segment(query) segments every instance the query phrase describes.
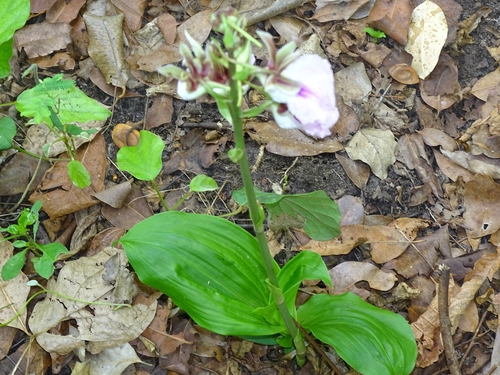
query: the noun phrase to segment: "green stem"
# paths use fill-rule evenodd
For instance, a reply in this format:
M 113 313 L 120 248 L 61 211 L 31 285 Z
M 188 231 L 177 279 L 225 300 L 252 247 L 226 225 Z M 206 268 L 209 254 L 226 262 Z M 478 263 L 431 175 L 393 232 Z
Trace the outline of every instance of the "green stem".
M 164 200 L 162 195 L 159 190 L 157 185 L 154 180 L 151 180 L 151 183 L 157 194 L 165 210 L 165 211 L 169 211 L 168 207 L 165 201 Z
M 229 51 L 229 69 L 231 96 L 229 107 L 233 124 L 235 142 L 239 157 L 238 161 L 246 195 L 249 209 L 250 218 L 253 224 L 256 238 L 257 238 L 268 278 L 272 286 L 279 290 L 280 288 L 274 266 L 274 262 L 269 249 L 266 236 L 264 231 L 262 207 L 258 203 L 255 194 L 245 147 L 242 117 L 242 112 L 240 107 L 241 97 L 241 84 L 234 78 L 236 73 L 236 66 L 232 61 L 234 57 L 233 51 Z M 305 346 L 304 341 L 290 314 L 283 298 L 278 301 L 275 299 L 278 309 L 295 345 L 297 355 L 296 360 L 301 367 L 305 362 Z

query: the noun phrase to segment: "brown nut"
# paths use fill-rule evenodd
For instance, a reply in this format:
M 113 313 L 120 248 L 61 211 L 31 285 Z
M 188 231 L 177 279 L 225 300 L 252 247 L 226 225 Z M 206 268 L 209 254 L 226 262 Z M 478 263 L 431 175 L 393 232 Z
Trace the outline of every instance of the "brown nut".
M 410 66 L 404 63 L 400 63 L 402 64 L 397 64 L 389 68 L 389 75 L 397 81 L 404 84 L 417 84 L 420 80 L 416 71 Z

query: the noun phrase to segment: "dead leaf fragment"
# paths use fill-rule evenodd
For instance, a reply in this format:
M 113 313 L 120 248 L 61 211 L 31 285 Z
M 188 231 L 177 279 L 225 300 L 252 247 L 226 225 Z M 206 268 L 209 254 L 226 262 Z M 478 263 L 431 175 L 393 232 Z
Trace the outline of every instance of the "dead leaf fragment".
M 413 56 L 412 66 L 418 74 L 421 79 L 425 79 L 433 70 L 437 64 L 441 50 L 446 41 L 448 33 L 448 28 L 445 15 L 438 5 L 430 1 L 425 1 L 414 9 L 411 18 L 410 27 L 408 33 L 408 41 L 404 49 Z
M 320 22 L 324 22 L 346 20 L 350 19 L 352 15 L 356 13 L 360 9 L 370 2 L 369 0 L 354 0 L 350 1 L 345 1 L 327 4 L 321 7 L 317 7 L 317 10 L 311 18 Z
M 55 51 L 65 49 L 67 45 L 71 43 L 70 33 L 71 27 L 68 23 L 57 23 L 53 24 L 48 22 L 44 22 L 25 26 L 14 33 L 14 42 L 18 51 L 24 49 L 29 58 L 33 58 L 47 55 Z
M 123 13 L 125 17 L 125 21 L 129 29 L 134 32 L 138 30 L 141 26 L 144 11 L 146 7 L 147 1 L 145 0 L 111 0 L 111 4 L 112 3 Z
M 336 156 L 337 159 L 340 163 L 350 179 L 358 188 L 363 189 L 366 185 L 368 181 L 370 174 L 370 168 L 365 164 L 359 161 L 353 160 L 349 158 L 342 156 L 337 153 Z
M 360 130 L 356 133 L 348 144 L 345 149 L 351 159 L 360 160 L 364 162 L 370 166 L 374 174 L 381 179 L 387 178 L 387 169 L 396 161 L 395 152 L 397 144 L 391 131 L 365 128 Z
M 329 270 L 330 277 L 334 290 L 334 294 L 341 294 L 350 291 L 365 299 L 369 297 L 370 292 L 364 289 L 357 288 L 354 284 L 360 281 L 366 281 L 369 283 L 370 287 L 377 290 L 386 291 L 392 288 L 397 278 L 392 272 L 384 272 L 374 265 L 369 263 L 346 261 L 348 262 L 343 262 Z
M 97 16 L 86 13 L 83 17 L 84 18 L 89 36 L 89 43 L 88 52 L 94 63 L 103 74 L 107 83 L 124 89 L 128 78 L 128 72 L 125 65 L 123 50 L 123 30 L 122 26 L 124 15 L 120 14 L 115 16 Z

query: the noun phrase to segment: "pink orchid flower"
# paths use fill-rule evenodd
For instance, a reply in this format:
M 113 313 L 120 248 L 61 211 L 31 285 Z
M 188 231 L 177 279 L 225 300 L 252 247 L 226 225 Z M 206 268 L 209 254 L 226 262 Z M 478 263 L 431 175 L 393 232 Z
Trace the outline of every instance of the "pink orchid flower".
M 329 62 L 317 55 L 305 55 L 298 57 L 292 52 L 295 44 L 289 43 L 277 51 L 270 34 L 259 31 L 259 35 L 268 49 L 270 56 L 268 67 L 274 74 L 260 76 L 264 89 L 276 103 L 271 107 L 276 121 L 280 127 L 288 129 L 299 129 L 311 136 L 321 138 L 331 135 L 331 129 L 339 118 L 339 112 L 336 103 L 334 87 L 334 76 Z

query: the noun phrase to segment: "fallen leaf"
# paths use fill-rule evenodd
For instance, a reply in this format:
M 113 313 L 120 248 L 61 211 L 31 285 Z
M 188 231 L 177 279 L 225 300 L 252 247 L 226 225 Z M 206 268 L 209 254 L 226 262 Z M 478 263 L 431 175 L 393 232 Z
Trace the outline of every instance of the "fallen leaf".
M 28 59 L 30 63 L 34 63 L 38 65 L 38 67 L 44 69 L 52 67 L 57 67 L 64 70 L 73 70 L 76 64 L 75 60 L 66 52 L 59 52 L 51 56 L 44 56 L 32 59 Z
M 500 67 L 494 71 L 485 75 L 485 76 L 479 79 L 472 88 L 471 93 L 478 98 L 486 102 L 490 94 L 490 91 L 500 85 Z
M 67 45 L 71 43 L 70 32 L 71 26 L 66 23 L 57 23 L 53 24 L 46 22 L 24 26 L 22 29 L 17 30 L 14 35 L 14 42 L 18 51 L 24 50 L 29 58 L 33 58 L 47 55 L 55 51 L 65 49 Z
M 33 191 L 42 180 L 44 174 L 50 167 L 49 161 L 41 161 L 40 166 L 37 171 L 38 161 L 37 159 L 24 153 L 18 152 L 3 167 L 0 171 L 0 179 L 2 182 L 0 185 L 0 196 L 12 196 L 24 192 L 27 188 L 36 171 L 36 175 L 32 183 L 28 189 L 29 192 Z
M 413 10 L 410 2 L 406 1 L 378 0 L 373 7 L 366 22 L 374 28 L 382 31 L 403 46 L 407 44 L 408 29 L 410 25 L 411 15 Z
M 447 151 L 453 151 L 457 149 L 457 142 L 450 137 L 442 131 L 437 129 L 431 128 L 425 128 L 420 131 L 416 132 L 421 135 L 425 144 L 432 147 L 440 146 L 443 149 Z
M 351 224 L 362 224 L 365 216 L 364 209 L 362 202 L 360 198 L 348 195 L 344 195 L 344 196 L 337 200 L 336 200 L 342 217 L 340 225 L 343 226 Z
M 140 135 L 140 131 L 131 125 L 118 123 L 113 129 L 112 133 L 112 137 L 113 141 L 118 148 L 121 148 L 125 146 L 135 146 L 139 143 Z
M 468 237 L 476 238 L 480 238 L 493 233 L 500 229 L 500 217 L 495 209 L 500 199 L 500 185 L 496 183 L 488 176 L 476 175 L 475 179 L 466 183 L 465 187 L 464 202 L 465 210 L 463 215 L 464 219 L 464 224 Z
M 393 287 L 397 279 L 397 277 L 391 272 L 384 272 L 374 265 L 367 263 L 360 262 L 346 261 L 332 268 L 329 272 L 332 284 L 334 288 L 334 294 L 341 294 L 349 291 L 356 294 L 363 299 L 369 298 L 370 292 L 364 289 L 357 288 L 355 284 L 360 281 L 367 281 L 372 289 L 387 291 Z
M 387 178 L 387 168 L 396 161 L 395 152 L 397 144 L 391 131 L 387 130 L 371 129 L 366 128 L 360 130 L 356 133 L 348 144 L 345 149 L 351 159 L 360 160 L 364 162 L 370 166 L 374 174 L 381 179 Z
M 137 64 L 139 69 L 148 72 L 152 72 L 156 73 L 158 68 L 164 65 L 181 61 L 182 57 L 177 46 L 164 43 L 161 45 L 152 52 L 143 56 L 138 59 Z
M 145 129 L 150 130 L 164 124 L 168 124 L 172 121 L 172 117 L 174 110 L 172 97 L 168 95 L 161 94 L 154 96 L 152 106 L 148 110 L 147 115 L 145 119 Z
M 466 183 L 474 179 L 475 174 L 463 167 L 457 164 L 447 157 L 442 155 L 438 150 L 433 150 L 434 155 L 436 162 L 438 166 L 442 172 L 444 174 L 453 181 L 457 181 L 460 176 Z
M 147 2 L 146 0 L 111 0 L 111 3 L 117 7 L 124 15 L 126 24 L 129 29 L 134 32 L 140 29 L 142 23 L 143 15 Z
M 251 121 L 246 124 L 246 130 L 252 139 L 260 143 L 266 145 L 266 150 L 272 153 L 284 156 L 311 156 L 323 153 L 333 153 L 343 149 L 342 143 L 330 137 L 320 140 L 315 140 L 307 136 L 297 129 L 283 129 L 277 126 L 274 121 L 260 122 Z
M 473 44 L 474 42 L 473 38 L 469 34 L 476 29 L 481 21 L 481 19 L 487 17 L 491 13 L 492 9 L 486 6 L 484 6 L 480 8 L 479 7 L 478 11 L 468 18 L 461 22 L 460 22 L 458 31 L 457 36 L 456 44 L 459 46 L 464 46 L 468 44 Z
M 176 31 L 177 23 L 175 17 L 168 13 L 163 13 L 157 17 L 156 22 L 157 26 L 161 31 L 167 44 L 174 44 L 177 34 L 177 29 Z
M 107 374 L 108 375 L 121 375 L 129 365 L 142 362 L 131 345 L 126 343 L 121 346 L 112 348 L 107 348 L 95 355 L 90 355 L 86 358 L 89 362 L 89 375 Z
M 16 335 L 18 333 L 18 329 L 6 326 L 2 326 L 0 329 L 0 365 L 2 365 L 2 362 L 7 355 L 8 355 L 11 348 Z M 10 361 L 11 359 L 10 355 L 9 357 Z
M 47 284 L 47 289 L 69 296 L 83 302 L 78 302 L 48 293 L 46 299 L 36 305 L 29 319 L 29 326 L 39 343 L 46 351 L 66 354 L 77 348 L 84 348 L 92 354 L 96 354 L 108 349 L 120 346 L 137 337 L 143 332 L 153 319 L 156 308 L 156 300 L 149 306 L 138 304 L 116 310 L 114 306 L 103 304 L 91 304 L 87 302 L 107 302 L 122 303 L 127 302 L 124 298 L 124 294 L 129 301 L 137 292 L 138 288 L 134 282 L 133 275 L 126 269 L 127 261 L 123 251 L 109 248 L 89 258 L 83 257 L 73 261 L 67 261 L 61 270 L 57 282 L 52 277 Z M 48 332 L 61 322 L 75 318 L 77 328 L 74 333 L 66 336 Z
M 273 27 L 278 33 L 282 37 L 288 42 L 294 41 L 300 33 L 303 28 L 308 25 L 302 20 L 297 18 L 292 17 L 280 16 L 269 18 L 269 20 Z
M 436 66 L 426 79 L 422 82 L 421 86 L 428 96 L 434 96 L 457 95 L 461 90 L 458 81 L 458 69 L 454 60 L 447 54 L 443 52 L 440 56 Z
M 364 63 L 360 62 L 352 65 L 339 71 L 334 74 L 335 78 L 336 92 L 342 97 L 345 104 L 352 106 L 352 102 L 359 102 L 364 100 L 368 96 L 372 89 L 371 81 L 367 75 Z
M 464 151 L 458 151 L 450 152 L 445 150 L 441 150 L 441 153 L 449 158 L 454 162 L 460 166 L 474 173 L 489 176 L 495 179 L 500 179 L 500 159 L 492 159 L 487 157 L 483 155 L 473 155 Z
M 26 323 L 27 311 L 24 306 L 31 288 L 26 284 L 28 280 L 27 276 L 21 271 L 17 276 L 5 282 L 0 276 L 0 306 L 2 307 L 0 310 L 0 324 L 6 324 L 6 326 L 19 329 L 27 333 Z M 0 233 L 0 270 L 4 265 L 13 255 L 14 248 L 10 242 L 4 240 L 2 235 Z M 8 323 L 18 312 L 21 312 L 20 316 Z
M 77 150 L 76 159 L 80 161 L 90 173 L 91 179 L 91 185 L 83 189 L 76 187 L 69 178 L 67 170 L 67 166 L 68 162 L 56 162 L 53 167 L 46 172 L 42 181 L 35 192 L 31 195 L 29 199 L 32 203 L 38 200 L 42 200 L 44 211 L 53 219 L 96 204 L 100 202 L 91 196 L 104 188 L 104 180 L 107 163 L 104 138 L 102 134 L 98 134 L 93 141 Z M 62 159 L 68 159 L 69 155 L 62 154 Z
M 125 199 L 121 208 L 114 208 L 107 205 L 102 208 L 102 214 L 108 221 L 116 227 L 127 230 L 131 229 L 134 225 L 148 217 L 152 216 L 152 211 L 142 193 L 140 188 L 133 184 L 132 189 Z
M 346 20 L 350 19 L 352 15 L 369 3 L 369 0 L 353 0 L 351 1 L 341 2 L 333 4 L 327 4 L 322 7 L 317 7 L 317 10 L 311 18 L 320 22 L 324 22 Z
M 203 44 L 209 35 L 212 28 L 210 21 L 211 16 L 214 11 L 209 8 L 194 15 L 182 23 L 177 29 L 177 37 L 175 43 L 176 45 L 180 45 L 180 43 L 187 43 L 185 32 L 189 33 L 192 38 L 200 44 Z
M 363 189 L 366 185 L 368 181 L 370 174 L 370 168 L 365 164 L 361 162 L 350 159 L 341 155 L 337 153 L 336 156 L 337 159 L 350 179 L 358 188 Z
M 412 66 L 418 74 L 421 79 L 425 79 L 433 70 L 437 64 L 441 50 L 447 38 L 448 32 L 448 28 L 445 16 L 439 5 L 427 0 L 415 8 L 412 13 L 410 27 L 408 33 L 408 41 L 404 49 L 413 56 Z
M 93 15 L 86 13 L 83 17 L 86 24 L 89 37 L 89 43 L 88 52 L 94 63 L 102 73 L 107 83 L 116 86 L 125 90 L 125 86 L 128 79 L 128 72 L 124 62 L 123 47 L 123 33 L 122 26 L 124 15 L 120 14 L 115 16 L 106 16 L 102 17 Z
M 72 0 L 68 2 L 65 0 L 57 0 L 48 10 L 46 14 L 46 18 L 47 22 L 54 23 L 60 22 L 61 23 L 69 23 L 76 19 L 80 10 L 86 2 L 85 0 Z
M 96 193 L 94 197 L 114 208 L 121 208 L 124 203 L 126 198 L 130 192 L 132 188 L 132 184 L 133 180 L 130 179 L 120 184 L 114 185 L 106 189 Z

